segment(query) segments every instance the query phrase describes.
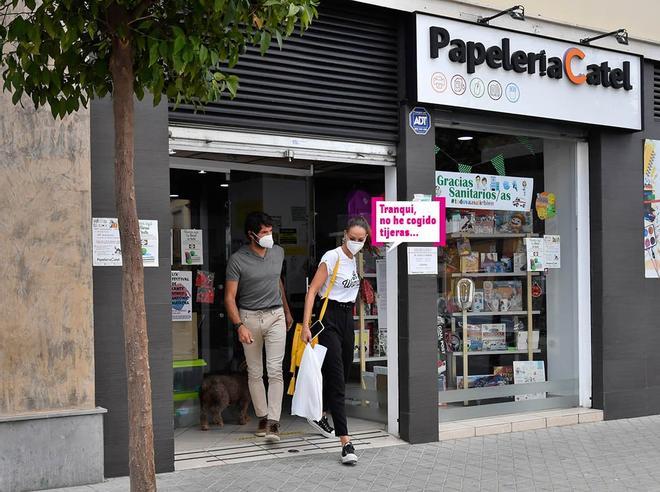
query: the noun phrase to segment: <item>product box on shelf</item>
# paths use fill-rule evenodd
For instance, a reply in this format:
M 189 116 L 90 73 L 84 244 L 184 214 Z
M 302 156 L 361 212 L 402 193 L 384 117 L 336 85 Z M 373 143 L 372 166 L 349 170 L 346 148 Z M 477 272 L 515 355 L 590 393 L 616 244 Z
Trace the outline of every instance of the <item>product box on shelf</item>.
M 482 342 L 483 350 L 502 351 L 507 350 L 506 337 L 506 325 L 503 323 L 497 323 L 495 324 L 485 324 L 481 325 L 482 331 Z
M 493 307 L 497 307 L 493 311 L 507 312 L 508 311 L 523 311 L 522 281 L 518 280 L 508 280 L 504 281 L 493 281 Z
M 517 339 L 517 350 L 528 350 L 528 331 L 520 331 L 516 333 Z M 539 342 L 540 332 L 536 330 L 533 330 L 532 335 L 532 349 L 536 351 L 539 347 Z
M 197 312 L 192 312 L 192 321 L 172 321 L 172 336 L 173 360 L 189 360 L 198 358 L 198 342 L 197 319 Z
M 468 346 L 468 350 L 473 351 L 479 351 L 483 350 L 482 331 L 481 325 L 472 324 L 468 324 L 467 329 L 467 334 L 468 338 L 467 340 Z
M 475 210 L 475 220 L 473 229 L 475 234 L 493 234 L 495 230 L 495 215 L 493 211 L 489 210 Z
M 519 234 L 532 232 L 533 220 L 531 212 L 505 211 L 498 211 L 495 215 L 495 228 L 497 233 Z
M 466 255 L 460 257 L 461 272 L 466 273 L 474 273 L 479 272 L 479 253 L 473 252 Z

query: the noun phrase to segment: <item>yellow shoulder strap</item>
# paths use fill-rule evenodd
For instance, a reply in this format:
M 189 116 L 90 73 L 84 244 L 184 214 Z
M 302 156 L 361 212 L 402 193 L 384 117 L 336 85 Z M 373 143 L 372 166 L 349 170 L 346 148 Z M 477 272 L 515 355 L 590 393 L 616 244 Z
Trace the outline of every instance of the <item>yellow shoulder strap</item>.
M 333 269 L 332 275 L 324 296 L 324 302 L 319 315 L 319 322 L 323 319 L 326 311 L 329 299 L 329 296 L 335 283 L 340 261 L 340 256 L 338 252 L 337 261 Z

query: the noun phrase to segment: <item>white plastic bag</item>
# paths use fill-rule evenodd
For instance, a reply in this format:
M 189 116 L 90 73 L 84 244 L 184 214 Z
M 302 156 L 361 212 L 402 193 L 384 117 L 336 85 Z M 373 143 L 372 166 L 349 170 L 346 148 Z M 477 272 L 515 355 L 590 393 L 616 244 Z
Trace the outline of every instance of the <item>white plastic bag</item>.
M 318 344 L 314 347 L 307 343 L 303 354 L 296 381 L 292 402 L 292 415 L 296 415 L 317 421 L 321 419 L 322 415 L 323 405 L 322 397 L 323 389 L 323 380 L 321 371 L 321 367 L 328 348 Z

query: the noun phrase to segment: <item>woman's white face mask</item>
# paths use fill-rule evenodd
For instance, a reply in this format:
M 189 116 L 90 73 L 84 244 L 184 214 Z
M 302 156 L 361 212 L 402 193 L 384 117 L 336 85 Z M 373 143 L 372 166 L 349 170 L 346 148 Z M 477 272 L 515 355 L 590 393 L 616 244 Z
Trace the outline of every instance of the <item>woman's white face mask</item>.
M 361 251 L 364 246 L 365 242 L 363 241 L 357 241 L 351 240 L 347 238 L 346 241 L 346 245 L 351 254 L 355 255 Z

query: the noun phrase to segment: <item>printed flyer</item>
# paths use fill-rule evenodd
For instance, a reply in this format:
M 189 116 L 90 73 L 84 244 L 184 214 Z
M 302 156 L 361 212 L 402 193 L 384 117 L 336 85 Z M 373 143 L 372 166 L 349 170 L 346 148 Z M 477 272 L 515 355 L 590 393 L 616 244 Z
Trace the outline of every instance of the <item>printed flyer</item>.
M 545 261 L 545 240 L 542 238 L 525 238 L 527 262 L 527 270 L 533 272 L 542 271 L 546 268 Z
M 203 265 L 203 231 L 195 229 L 181 229 L 181 265 Z
M 171 287 L 172 321 L 192 321 L 192 272 L 188 271 L 177 271 L 173 270 L 171 273 Z
M 660 176 L 658 172 L 657 166 L 660 161 L 658 154 L 660 151 L 660 140 L 652 140 L 646 139 L 644 145 L 643 203 L 644 207 L 643 222 L 643 248 L 645 271 L 645 278 L 660 278 L 660 249 L 658 248 L 656 231 L 658 222 L 658 205 L 660 202 Z
M 92 218 L 92 238 L 93 266 L 122 266 L 120 238 L 118 223 L 118 219 L 114 218 Z M 140 229 L 141 247 L 144 267 L 159 267 L 158 231 L 158 220 L 139 220 Z
M 446 208 L 460 208 L 515 211 L 529 211 L 532 206 L 534 182 L 532 178 L 527 178 L 441 171 L 436 171 L 435 196 L 446 198 Z

